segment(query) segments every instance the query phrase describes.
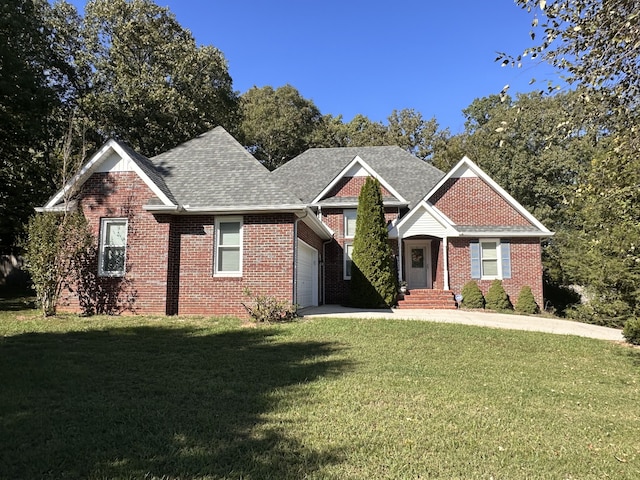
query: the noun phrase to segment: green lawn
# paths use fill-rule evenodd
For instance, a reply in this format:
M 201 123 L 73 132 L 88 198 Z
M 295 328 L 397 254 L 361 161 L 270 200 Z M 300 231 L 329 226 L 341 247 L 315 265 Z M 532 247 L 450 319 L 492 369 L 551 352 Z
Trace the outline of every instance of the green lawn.
M 640 479 L 640 350 L 590 339 L 422 322 L 336 319 L 303 321 L 291 324 L 251 327 L 229 318 L 65 317 L 44 320 L 17 305 L 0 313 L 0 479 L 28 478 L 153 479 L 201 478 L 216 479 L 422 479 L 426 478 L 463 479 Z

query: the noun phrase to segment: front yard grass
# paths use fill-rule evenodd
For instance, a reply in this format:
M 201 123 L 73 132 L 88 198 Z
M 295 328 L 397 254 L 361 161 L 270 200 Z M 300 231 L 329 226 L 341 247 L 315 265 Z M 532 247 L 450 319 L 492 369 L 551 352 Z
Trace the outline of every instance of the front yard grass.
M 592 339 L 434 323 L 404 321 L 323 319 L 251 328 L 232 318 L 75 317 L 41 318 L 32 310 L 0 311 L 0 479 L 75 478 L 104 479 L 385 479 L 524 479 L 640 479 L 640 353 L 637 349 Z

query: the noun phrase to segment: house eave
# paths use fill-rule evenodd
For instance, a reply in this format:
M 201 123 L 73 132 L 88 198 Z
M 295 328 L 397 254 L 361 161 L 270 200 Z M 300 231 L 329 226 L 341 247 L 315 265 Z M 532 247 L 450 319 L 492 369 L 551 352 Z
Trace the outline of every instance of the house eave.
M 282 205 L 257 205 L 235 206 L 208 206 L 194 207 L 187 205 L 183 205 L 181 208 L 180 213 L 189 214 L 233 214 L 270 213 L 296 213 L 305 211 L 307 207 L 306 205 L 296 204 L 284 204 Z
M 327 240 L 333 237 L 334 233 L 330 228 L 320 221 L 311 209 L 307 205 L 293 204 L 287 204 L 283 205 L 273 205 L 229 206 L 207 207 L 176 206 L 154 205 L 147 205 L 143 206 L 143 210 L 158 214 L 163 213 L 181 215 L 232 215 L 237 214 L 241 215 L 254 214 L 277 213 L 285 213 L 294 214 L 322 238 Z
M 517 237 L 521 238 L 532 237 L 545 238 L 553 236 L 556 232 L 546 231 L 511 231 L 507 230 L 499 231 L 491 230 L 493 231 L 480 230 L 476 231 L 456 232 L 450 235 L 452 237 L 469 237 L 478 238 L 485 237 L 483 238 L 500 237 Z
M 58 213 L 73 212 L 77 210 L 77 200 L 72 200 L 67 203 L 62 202 L 51 206 L 35 207 L 34 210 L 39 213 Z

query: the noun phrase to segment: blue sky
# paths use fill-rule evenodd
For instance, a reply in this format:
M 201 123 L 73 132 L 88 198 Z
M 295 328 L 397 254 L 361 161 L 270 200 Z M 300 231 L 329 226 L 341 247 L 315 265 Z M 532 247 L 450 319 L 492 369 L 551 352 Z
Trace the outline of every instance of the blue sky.
M 555 79 L 553 71 L 545 65 L 526 65 L 521 69 L 500 66 L 495 60 L 498 50 L 516 54 L 532 44 L 529 35 L 532 16 L 510 0 L 395 0 L 391 1 L 363 0 L 156 0 L 156 4 L 169 7 L 183 27 L 190 30 L 199 45 L 212 45 L 220 49 L 227 59 L 235 90 L 241 93 L 252 87 L 292 85 L 306 98 L 312 100 L 323 114 L 343 115 L 345 122 L 360 113 L 376 121 L 384 121 L 394 109 L 412 108 L 420 112 L 425 119 L 435 117 L 442 128 L 449 127 L 453 134 L 463 130 L 464 119 L 461 112 L 475 99 L 499 92 L 507 83 L 511 94 L 544 88 L 548 80 Z M 86 3 L 82 0 L 72 0 L 79 7 Z M 528 83 L 533 77 L 539 80 L 532 86 Z

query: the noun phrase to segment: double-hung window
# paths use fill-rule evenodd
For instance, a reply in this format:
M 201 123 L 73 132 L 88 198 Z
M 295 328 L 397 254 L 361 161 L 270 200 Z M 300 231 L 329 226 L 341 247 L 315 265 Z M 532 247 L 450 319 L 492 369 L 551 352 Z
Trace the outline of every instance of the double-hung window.
M 353 264 L 352 256 L 353 252 L 353 243 L 346 243 L 344 247 L 344 279 L 347 280 L 351 279 L 352 268 Z
M 242 236 L 243 222 L 241 217 L 223 217 L 215 220 L 216 238 L 214 274 L 220 276 L 241 276 L 242 272 Z
M 344 239 L 352 239 L 355 237 L 357 214 L 357 209 L 347 209 L 343 211 L 344 223 Z M 353 245 L 350 241 L 344 243 L 344 252 L 343 263 L 344 279 L 348 281 L 351 277 L 351 272 L 353 263 L 352 259 Z
M 472 278 L 489 280 L 498 279 L 506 279 L 511 278 L 511 255 L 510 243 L 508 240 L 494 239 L 479 239 L 478 241 L 474 241 L 470 243 L 471 265 L 471 274 Z
M 344 210 L 343 214 L 344 218 L 344 238 L 354 238 L 356 229 L 356 218 L 357 210 L 353 209 L 347 209 L 349 210 Z
M 101 221 L 101 226 L 99 250 L 99 276 L 124 276 L 125 272 L 126 249 L 127 233 L 127 219 L 117 218 L 103 218 Z

